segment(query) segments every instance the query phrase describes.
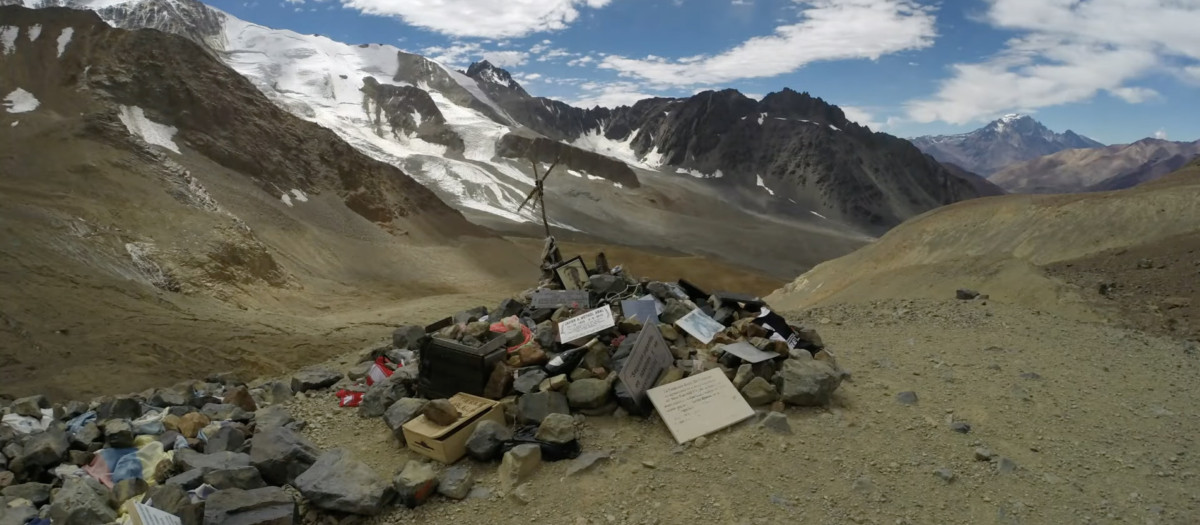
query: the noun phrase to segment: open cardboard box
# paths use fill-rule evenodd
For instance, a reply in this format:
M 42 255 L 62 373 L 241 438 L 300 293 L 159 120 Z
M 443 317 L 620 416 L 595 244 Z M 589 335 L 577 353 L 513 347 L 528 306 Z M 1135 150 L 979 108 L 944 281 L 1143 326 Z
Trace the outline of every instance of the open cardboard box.
M 435 424 L 422 415 L 403 425 L 402 430 L 409 449 L 438 461 L 449 464 L 454 463 L 465 455 L 467 441 L 478 424 L 486 419 L 505 425 L 503 410 L 499 402 L 464 393 L 458 393 L 448 399 L 460 411 L 460 417 L 455 423 L 445 426 Z

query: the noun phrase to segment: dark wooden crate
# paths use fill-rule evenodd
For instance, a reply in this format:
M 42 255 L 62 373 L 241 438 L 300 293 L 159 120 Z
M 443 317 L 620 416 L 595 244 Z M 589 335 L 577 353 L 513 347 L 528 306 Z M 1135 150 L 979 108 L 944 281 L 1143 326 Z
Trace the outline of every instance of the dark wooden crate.
M 448 398 L 460 392 L 482 397 L 485 388 L 495 366 L 506 358 L 505 337 L 497 337 L 477 348 L 464 345 L 454 341 L 431 336 L 421 350 L 418 384 L 419 394 L 429 399 Z

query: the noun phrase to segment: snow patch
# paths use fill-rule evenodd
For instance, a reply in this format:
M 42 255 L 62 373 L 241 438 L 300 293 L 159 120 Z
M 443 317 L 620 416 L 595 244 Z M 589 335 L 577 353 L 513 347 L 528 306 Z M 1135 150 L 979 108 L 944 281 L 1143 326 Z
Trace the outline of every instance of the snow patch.
M 150 144 L 161 146 L 178 154 L 180 150 L 172 139 L 177 131 L 175 127 L 159 124 L 149 120 L 145 117 L 143 109 L 137 106 L 121 106 L 119 117 L 132 135 L 138 136 Z
M 615 182 L 613 184 L 615 188 L 622 189 L 623 189 L 623 185 L 621 183 Z
M 841 132 L 842 130 L 836 126 L 835 126 L 831 124 L 828 125 L 832 130 Z
M 583 178 L 583 174 L 577 171 L 572 169 L 568 169 L 567 172 L 568 174 L 578 178 Z
M 288 193 L 285 193 L 281 195 L 281 199 L 283 203 L 289 207 L 293 207 L 294 205 L 292 200 Z
M 774 196 L 775 192 L 766 186 L 763 179 L 760 175 L 756 175 L 756 185 L 766 190 L 770 195 Z
M 60 59 L 66 49 L 67 45 L 71 42 L 74 30 L 73 28 L 69 27 L 63 29 L 57 40 L 58 51 L 57 55 Z
M 15 52 L 15 43 L 19 34 L 20 28 L 16 26 L 0 26 L 0 49 L 1 47 L 6 55 Z
M 759 117 L 758 118 L 758 123 L 761 127 L 767 115 L 767 113 L 760 113 Z
M 297 189 L 291 189 L 291 193 L 297 201 L 302 202 L 308 202 L 308 198 L 305 192 L 301 190 Z
M 599 129 L 594 129 L 574 140 L 570 145 L 617 159 L 629 165 L 649 170 L 655 170 L 661 167 L 661 153 L 656 152 L 649 154 L 644 158 L 638 158 L 631 144 L 638 133 L 636 129 L 629 133 L 627 139 L 620 141 L 607 138 Z
M 827 220 L 829 219 L 821 214 L 814 211 L 810 211 L 810 213 L 822 219 Z
M 716 178 L 723 178 L 723 174 L 721 170 L 717 170 L 714 174 L 706 174 L 694 169 L 677 168 L 676 173 L 690 175 L 695 178 L 703 179 Z
M 18 87 L 4 99 L 4 105 L 9 113 L 23 113 L 35 110 L 41 103 L 30 93 Z
M 42 30 L 40 25 L 35 24 L 28 29 L 27 35 L 28 39 L 32 42 L 37 40 L 40 36 Z
M 19 123 L 19 121 L 13 121 L 10 126 L 11 127 L 16 127 Z

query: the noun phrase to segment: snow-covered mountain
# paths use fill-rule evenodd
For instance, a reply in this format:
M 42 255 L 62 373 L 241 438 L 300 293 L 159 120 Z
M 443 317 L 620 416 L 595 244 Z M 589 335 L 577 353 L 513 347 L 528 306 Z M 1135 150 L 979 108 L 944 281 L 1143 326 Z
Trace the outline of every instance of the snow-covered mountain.
M 937 206 L 999 191 L 985 183 L 945 168 L 901 139 L 873 132 L 847 120 L 839 109 L 807 94 L 786 90 L 756 101 L 731 90 L 701 93 L 689 98 L 644 100 L 631 107 L 580 109 L 557 101 L 530 96 L 508 72 L 482 61 L 461 72 L 389 45 L 353 44 L 252 24 L 193 0 L 0 0 L 33 8 L 53 5 L 95 10 L 108 24 L 125 29 L 153 28 L 186 37 L 201 44 L 251 82 L 270 99 L 293 114 L 326 127 L 371 157 L 398 166 L 458 209 L 512 222 L 537 222 L 532 210 L 515 211 L 533 184 L 530 157 L 548 165 L 558 158 L 567 173 L 594 187 L 633 191 L 646 177 L 691 177 L 731 195 L 731 204 L 808 220 L 838 222 L 875 233 Z M 556 226 L 567 229 L 586 229 L 560 217 Z
M 1010 113 L 977 130 L 964 134 L 944 136 L 925 136 L 912 139 L 912 143 L 926 153 L 943 162 L 951 163 L 978 174 L 987 176 L 1013 164 L 1070 149 L 1093 148 L 1103 147 L 1103 144 L 1069 130 L 1060 134 L 1052 131 L 1030 116 Z

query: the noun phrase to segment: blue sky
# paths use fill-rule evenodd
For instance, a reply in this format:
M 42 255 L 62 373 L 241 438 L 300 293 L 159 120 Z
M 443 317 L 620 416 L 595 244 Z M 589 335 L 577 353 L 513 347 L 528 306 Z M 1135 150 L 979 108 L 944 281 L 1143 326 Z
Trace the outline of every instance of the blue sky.
M 1055 131 L 1073 130 L 1106 143 L 1126 143 L 1150 136 L 1192 141 L 1200 137 L 1200 0 L 378 0 L 209 0 L 212 5 L 251 22 L 306 33 L 319 33 L 347 43 L 388 43 L 462 68 L 483 57 L 511 71 L 529 92 L 579 105 L 618 105 L 649 96 L 686 96 L 702 90 L 731 87 L 755 97 L 787 87 L 810 93 L 843 107 L 851 118 L 881 131 L 903 136 L 966 132 L 1006 113 L 1030 113 Z

